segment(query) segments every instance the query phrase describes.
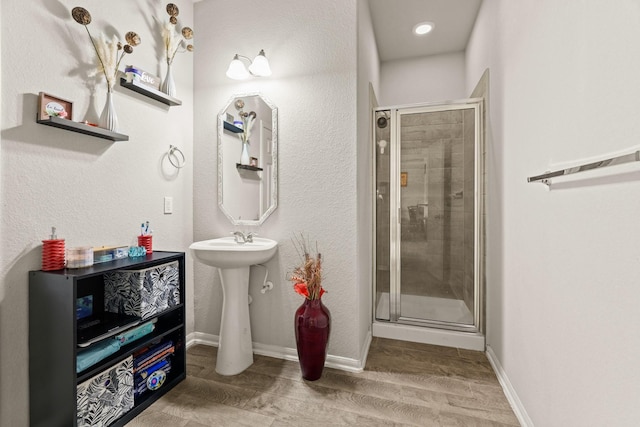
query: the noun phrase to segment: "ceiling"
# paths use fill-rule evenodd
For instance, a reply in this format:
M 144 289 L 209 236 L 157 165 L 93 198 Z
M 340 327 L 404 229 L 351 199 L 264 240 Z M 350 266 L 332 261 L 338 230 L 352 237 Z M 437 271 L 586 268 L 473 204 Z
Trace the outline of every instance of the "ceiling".
M 466 47 L 482 0 L 369 0 L 372 22 L 380 59 L 381 62 L 447 53 L 464 51 Z M 418 22 L 429 21 L 435 23 L 435 28 L 431 33 L 424 36 L 415 36 L 411 31 Z

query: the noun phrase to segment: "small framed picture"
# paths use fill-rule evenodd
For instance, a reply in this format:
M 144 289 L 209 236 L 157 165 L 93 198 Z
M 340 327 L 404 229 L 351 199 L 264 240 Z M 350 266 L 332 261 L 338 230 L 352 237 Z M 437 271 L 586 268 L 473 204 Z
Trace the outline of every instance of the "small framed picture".
M 401 187 L 405 187 L 407 186 L 408 178 L 408 173 L 406 172 L 401 172 L 400 177 L 400 179 Z
M 258 165 L 258 159 L 255 157 L 251 157 L 250 160 L 250 166 L 257 167 Z
M 72 120 L 73 103 L 69 101 L 41 92 L 40 91 L 38 101 L 38 111 L 37 120 L 47 120 L 51 117 L 58 117 Z

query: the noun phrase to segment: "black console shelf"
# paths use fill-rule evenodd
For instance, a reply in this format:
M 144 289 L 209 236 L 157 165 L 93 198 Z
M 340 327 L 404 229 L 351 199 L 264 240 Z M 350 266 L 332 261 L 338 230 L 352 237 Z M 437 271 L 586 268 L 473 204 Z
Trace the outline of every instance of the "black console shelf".
M 175 343 L 171 368 L 163 385 L 158 389 L 136 397 L 134 407 L 114 421 L 110 426 L 123 426 L 185 378 L 186 374 L 185 285 L 185 256 L 183 252 L 169 252 L 155 251 L 143 257 L 119 259 L 80 269 L 65 269 L 54 271 L 29 271 L 29 376 L 30 426 L 62 427 L 77 426 L 77 386 L 123 361 L 158 338 L 167 337 Z M 103 274 L 120 270 L 140 270 L 169 263 L 178 261 L 180 304 L 142 321 L 156 320 L 155 328 L 152 333 L 121 347 L 119 351 L 76 374 L 76 357 L 78 352 L 76 303 L 78 295 L 82 296 L 86 287 L 104 286 Z

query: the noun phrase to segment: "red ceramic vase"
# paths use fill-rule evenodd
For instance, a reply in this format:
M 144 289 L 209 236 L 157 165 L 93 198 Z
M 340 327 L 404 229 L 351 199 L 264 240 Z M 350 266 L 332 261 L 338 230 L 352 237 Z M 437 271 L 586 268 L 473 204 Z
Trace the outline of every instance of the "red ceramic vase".
M 322 303 L 321 299 L 311 300 L 305 299 L 303 303 L 296 311 L 294 320 L 295 324 L 295 332 L 298 356 L 303 378 L 312 381 L 319 379 L 321 377 L 326 358 L 327 348 L 330 332 L 330 311 Z

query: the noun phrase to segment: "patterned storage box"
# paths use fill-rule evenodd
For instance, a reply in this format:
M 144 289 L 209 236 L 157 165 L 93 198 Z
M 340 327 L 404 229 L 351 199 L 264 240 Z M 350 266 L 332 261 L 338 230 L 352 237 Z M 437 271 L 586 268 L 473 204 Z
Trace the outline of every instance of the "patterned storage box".
M 133 357 L 131 356 L 120 363 L 77 386 L 77 427 L 105 427 L 109 425 L 133 408 L 134 404 L 133 371 Z
M 144 320 L 167 309 L 180 304 L 179 274 L 178 261 L 173 262 L 142 270 L 121 270 L 104 274 L 105 288 L 105 310 L 109 312 L 122 313 L 141 317 Z

